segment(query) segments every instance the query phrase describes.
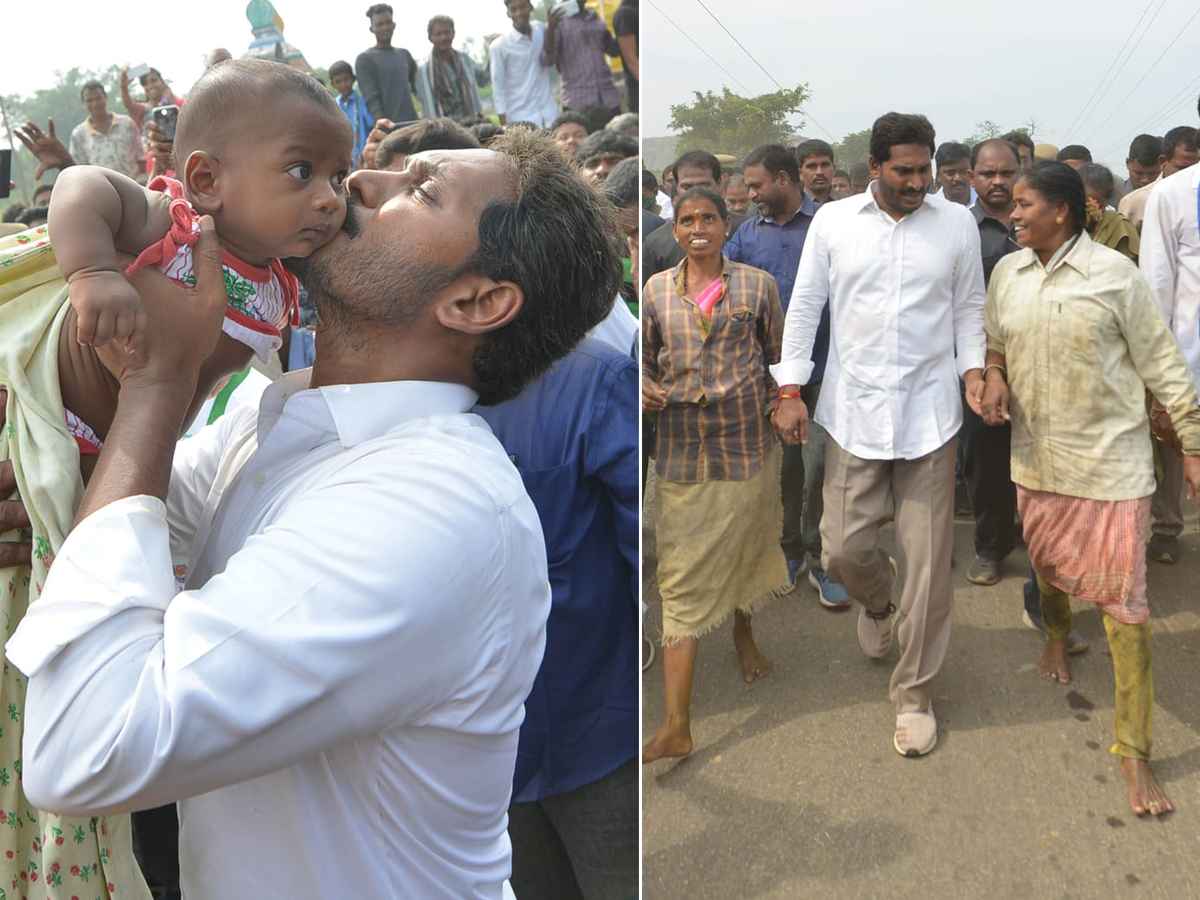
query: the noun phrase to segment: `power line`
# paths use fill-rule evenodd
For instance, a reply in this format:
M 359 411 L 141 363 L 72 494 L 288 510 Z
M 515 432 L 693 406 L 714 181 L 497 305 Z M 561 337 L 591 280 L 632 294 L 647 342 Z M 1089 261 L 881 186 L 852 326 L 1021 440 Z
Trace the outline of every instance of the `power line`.
M 1166 54 L 1170 50 L 1200 13 L 1200 8 L 1199 7 L 1178 31 L 1175 36 L 1159 56 L 1151 65 L 1130 91 L 1112 111 L 1109 115 L 1091 134 L 1096 134 L 1111 120 L 1116 113 L 1133 95 Z
M 1168 116 L 1184 105 L 1191 106 L 1194 100 L 1195 93 L 1200 86 L 1200 75 L 1190 83 L 1168 100 L 1129 134 L 1140 134 L 1146 132 L 1147 128 L 1154 125 Z M 1105 155 L 1123 147 L 1123 141 L 1115 144 L 1100 155 Z
M 1153 4 L 1154 0 L 1147 0 L 1147 4 L 1138 20 L 1128 34 L 1124 42 L 1119 49 L 1101 79 L 1098 81 L 1093 93 L 1083 105 L 1070 125 L 1064 133 L 1070 135 L 1077 124 L 1082 124 L 1085 112 L 1096 98 L 1109 75 L 1120 58 L 1126 47 L 1133 38 L 1137 31 L 1142 21 Z M 1132 56 L 1133 50 L 1130 50 L 1130 56 Z M 1161 11 L 1162 6 L 1158 7 Z M 1137 50 L 1135 44 L 1134 50 Z M 1128 61 L 1128 57 L 1126 57 L 1126 62 Z
M 704 5 L 704 0 L 696 0 L 704 12 L 707 12 L 716 24 L 720 25 L 721 31 L 724 31 L 737 46 L 741 48 L 743 53 L 759 68 L 765 76 L 774 82 L 775 86 L 781 90 L 787 90 L 772 73 L 768 72 L 766 68 L 755 57 L 733 33 L 733 32 L 727 29 L 724 22 L 712 15 L 714 12 Z M 815 125 L 828 135 L 830 140 L 834 140 L 838 139 L 829 133 L 828 129 L 815 119 L 805 110 L 804 115 Z
M 747 96 L 751 96 L 753 92 L 739 81 L 726 69 L 707 51 L 689 35 L 671 18 L 664 13 L 652 0 L 648 0 L 650 6 L 656 10 L 665 19 L 702 53 L 707 57 L 736 84 L 744 91 Z

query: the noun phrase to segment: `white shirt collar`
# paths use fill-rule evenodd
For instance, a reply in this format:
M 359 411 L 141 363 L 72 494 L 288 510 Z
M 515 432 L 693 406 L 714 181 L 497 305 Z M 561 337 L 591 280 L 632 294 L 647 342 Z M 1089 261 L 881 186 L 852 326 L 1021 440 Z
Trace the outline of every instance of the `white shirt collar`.
M 404 422 L 441 414 L 458 414 L 468 412 L 478 400 L 478 394 L 468 386 L 443 382 L 401 381 L 330 385 L 310 390 L 311 368 L 287 374 L 264 390 L 259 412 L 258 425 L 260 443 L 278 420 L 285 415 L 334 431 L 345 448 L 379 436 Z

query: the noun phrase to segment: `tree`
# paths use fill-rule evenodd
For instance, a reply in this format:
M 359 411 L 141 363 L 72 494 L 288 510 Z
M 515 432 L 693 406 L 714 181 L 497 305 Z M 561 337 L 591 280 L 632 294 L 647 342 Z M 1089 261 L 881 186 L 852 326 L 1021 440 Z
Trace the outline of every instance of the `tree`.
M 679 154 L 694 150 L 731 154 L 740 160 L 759 145 L 774 143 L 789 143 L 790 135 L 803 125 L 803 118 L 796 124 L 789 120 L 798 113 L 810 94 L 807 84 L 791 89 L 782 89 L 774 93 L 748 98 L 734 94 L 725 86 L 719 96 L 710 91 L 704 93 L 694 92 L 695 103 L 671 105 L 670 129 L 680 134 L 675 148 Z
M 852 166 L 861 163 L 867 163 L 869 156 L 869 145 L 871 133 L 871 128 L 848 134 L 840 141 L 832 145 L 835 155 L 837 167 L 849 172 Z
M 972 146 L 982 141 L 1002 136 L 1006 132 L 992 120 L 986 120 L 976 123 L 973 133 L 964 139 L 962 143 Z

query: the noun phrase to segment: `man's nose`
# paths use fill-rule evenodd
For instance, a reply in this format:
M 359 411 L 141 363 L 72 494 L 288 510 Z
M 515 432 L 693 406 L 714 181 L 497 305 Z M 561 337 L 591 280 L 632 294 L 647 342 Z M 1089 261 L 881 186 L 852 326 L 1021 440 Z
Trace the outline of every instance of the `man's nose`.
M 390 197 L 400 192 L 411 180 L 413 176 L 404 172 L 399 172 L 369 169 L 361 169 L 352 173 L 344 183 L 346 191 L 353 197 L 357 198 L 364 207 L 374 209 L 378 208 Z

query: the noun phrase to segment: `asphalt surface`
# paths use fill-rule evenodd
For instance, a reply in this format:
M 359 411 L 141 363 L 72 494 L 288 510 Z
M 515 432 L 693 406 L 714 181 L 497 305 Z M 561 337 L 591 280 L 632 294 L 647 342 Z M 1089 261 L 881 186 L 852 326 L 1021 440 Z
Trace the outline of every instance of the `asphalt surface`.
M 892 748 L 894 714 L 886 691 L 898 646 L 882 662 L 864 658 L 855 639 L 855 613 L 823 609 L 807 581 L 753 618 L 758 647 L 775 663 L 771 676 L 751 686 L 743 684 L 732 640 L 732 618 L 701 640 L 692 705 L 693 755 L 681 760 L 662 760 L 643 767 L 643 897 L 647 900 L 780 900 L 796 898 L 1200 898 L 1200 540 L 1194 503 L 1186 502 L 1182 560 L 1173 567 L 1148 561 L 1156 698 L 1154 768 L 1177 810 L 1162 820 L 1138 819 L 1129 809 L 1126 787 L 1112 755 L 1113 677 L 1100 613 L 1090 604 L 1073 600 L 1076 627 L 1090 641 L 1088 652 L 1071 658 L 1072 683 L 1061 687 L 1042 682 L 1034 669 L 1044 641 L 1021 621 L 1021 589 L 1029 569 L 1023 545 L 1004 562 L 999 585 L 979 588 L 964 578 L 973 557 L 970 518 L 956 519 L 954 628 L 949 655 L 934 689 L 939 745 L 927 758 L 905 759 Z M 655 581 L 654 509 L 650 489 L 643 522 L 646 631 L 660 636 L 660 602 Z M 662 663 L 660 651 L 643 678 L 643 736 L 648 739 L 663 721 Z M 894 547 L 890 526 L 882 541 Z

